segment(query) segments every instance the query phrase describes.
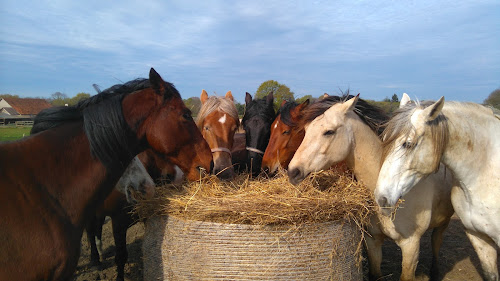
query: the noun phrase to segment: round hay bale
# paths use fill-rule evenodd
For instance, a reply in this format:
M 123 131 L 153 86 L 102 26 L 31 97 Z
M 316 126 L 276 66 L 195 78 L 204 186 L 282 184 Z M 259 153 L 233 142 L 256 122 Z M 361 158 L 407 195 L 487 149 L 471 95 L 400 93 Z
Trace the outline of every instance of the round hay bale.
M 360 232 L 357 226 L 351 223 L 339 221 L 333 221 L 296 226 L 232 224 L 180 219 L 174 216 L 152 216 L 147 220 L 143 246 L 144 268 L 144 280 L 362 280 L 362 274 L 359 264 L 359 252 Z

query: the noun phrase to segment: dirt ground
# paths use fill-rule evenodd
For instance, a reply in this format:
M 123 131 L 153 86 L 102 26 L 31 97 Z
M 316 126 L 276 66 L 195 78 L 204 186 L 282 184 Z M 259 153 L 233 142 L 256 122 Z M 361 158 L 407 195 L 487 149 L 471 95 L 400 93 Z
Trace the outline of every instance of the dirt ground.
M 446 231 L 440 254 L 440 270 L 442 280 L 449 281 L 477 281 L 482 280 L 479 272 L 481 272 L 479 261 L 469 241 L 464 232 L 461 222 L 454 216 L 449 227 Z M 115 280 L 116 276 L 116 271 L 114 263 L 114 242 L 112 237 L 111 222 L 109 221 L 105 223 L 103 230 L 103 247 L 105 254 L 101 269 L 93 268 L 89 268 L 89 258 L 90 252 L 85 233 L 82 242 L 82 250 L 74 281 Z M 125 279 L 128 281 L 139 281 L 143 280 L 142 274 L 143 270 L 141 245 L 144 232 L 144 226 L 141 222 L 129 228 L 127 235 L 129 258 L 125 270 Z M 383 250 L 384 258 L 382 266 L 382 272 L 387 275 L 382 280 L 399 280 L 401 257 L 401 250 L 392 242 L 386 240 Z M 428 276 L 430 270 L 432 257 L 431 250 L 430 233 L 426 233 L 421 242 L 421 249 L 419 262 L 416 273 L 417 280 L 422 281 L 430 280 Z

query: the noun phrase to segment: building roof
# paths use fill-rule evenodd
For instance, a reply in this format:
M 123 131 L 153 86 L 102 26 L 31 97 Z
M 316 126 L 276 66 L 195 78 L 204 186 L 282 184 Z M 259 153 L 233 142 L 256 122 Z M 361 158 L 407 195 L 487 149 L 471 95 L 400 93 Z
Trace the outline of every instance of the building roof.
M 3 98 L 18 114 L 23 115 L 36 115 L 42 110 L 53 106 L 44 99 L 34 98 Z
M 20 115 L 16 110 L 11 107 L 3 107 L 5 108 L 0 108 L 0 112 L 2 111 L 6 111 L 4 112 L 8 114 L 6 115 Z

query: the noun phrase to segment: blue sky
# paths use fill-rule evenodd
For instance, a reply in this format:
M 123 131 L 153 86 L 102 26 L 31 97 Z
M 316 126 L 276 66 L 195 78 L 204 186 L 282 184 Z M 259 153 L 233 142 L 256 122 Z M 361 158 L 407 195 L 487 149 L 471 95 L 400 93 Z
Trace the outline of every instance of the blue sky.
M 316 97 L 323 93 L 338 94 L 349 87 L 352 93 L 361 93 L 362 98 L 378 100 L 407 92 L 413 98 L 436 99 L 444 95 L 447 100 L 482 102 L 492 91 L 500 87 L 500 0 L 442 1 L 241 1 L 93 1 L 40 0 L 32 1 L 4 0 L 0 3 L 0 94 L 10 93 L 26 97 L 47 97 L 58 91 L 71 97 L 80 92 L 95 93 L 92 84 L 97 83 L 102 89 L 140 77 L 147 77 L 150 67 L 154 67 L 166 81 L 173 82 L 184 98 L 200 95 L 202 89 L 222 96 L 230 89 L 238 102 L 244 102 L 244 92 L 254 93 L 262 82 L 272 79 L 286 85 L 299 97 L 309 94 Z

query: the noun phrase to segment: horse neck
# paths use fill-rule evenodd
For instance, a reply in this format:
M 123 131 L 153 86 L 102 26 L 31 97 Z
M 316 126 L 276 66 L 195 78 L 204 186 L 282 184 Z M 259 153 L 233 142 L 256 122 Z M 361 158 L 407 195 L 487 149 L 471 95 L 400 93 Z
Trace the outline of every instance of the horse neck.
M 352 116 L 349 120 L 354 136 L 351 153 L 347 159 L 347 164 L 353 171 L 357 179 L 363 182 L 370 190 L 374 191 L 375 189 L 378 176 L 381 166 L 382 144 L 380 139 L 376 133 L 360 119 L 356 116 Z
M 492 115 L 485 114 L 478 109 L 459 108 L 458 110 L 446 105 L 443 109 L 443 113 L 448 121 L 448 143 L 443 153 L 442 162 L 451 169 L 459 181 L 470 187 L 475 183 L 483 180 L 490 181 L 492 176 L 500 179 L 498 172 L 500 165 L 499 161 L 491 159 L 500 159 L 500 122 Z
M 64 135 L 51 131 L 43 132 L 30 140 L 39 147 L 32 152 L 31 159 L 46 159 L 46 163 L 41 167 L 33 168 L 34 176 L 39 183 L 46 188 L 47 195 L 50 199 L 52 205 L 61 216 L 65 217 L 75 226 L 83 229 L 89 217 L 94 215 L 96 208 L 102 204 L 115 185 L 123 171 L 108 171 L 101 162 L 91 155 L 88 140 L 82 129 L 81 123 L 76 125 L 64 126 L 64 130 L 69 127 L 70 132 Z

